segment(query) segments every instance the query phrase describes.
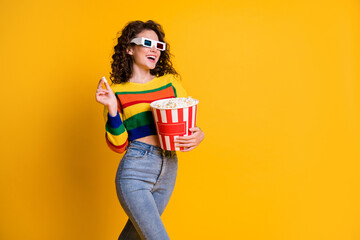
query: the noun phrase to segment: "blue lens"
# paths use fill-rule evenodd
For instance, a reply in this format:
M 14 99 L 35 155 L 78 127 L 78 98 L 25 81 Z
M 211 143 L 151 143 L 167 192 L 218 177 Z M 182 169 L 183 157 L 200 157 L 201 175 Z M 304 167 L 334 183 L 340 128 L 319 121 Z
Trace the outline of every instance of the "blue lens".
M 145 40 L 144 43 L 145 46 L 147 46 L 151 47 L 151 41 L 147 40 Z

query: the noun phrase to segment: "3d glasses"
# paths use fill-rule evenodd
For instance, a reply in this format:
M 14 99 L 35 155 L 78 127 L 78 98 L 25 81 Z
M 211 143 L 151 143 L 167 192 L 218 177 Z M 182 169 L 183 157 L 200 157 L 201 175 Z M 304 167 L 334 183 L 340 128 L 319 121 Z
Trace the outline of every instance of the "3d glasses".
M 141 46 L 152 48 L 154 45 L 155 47 L 155 48 L 161 51 L 164 51 L 166 48 L 166 43 L 150 39 L 142 37 L 138 37 L 140 38 L 135 38 L 131 40 L 131 43 L 134 43 L 138 45 L 143 45 Z

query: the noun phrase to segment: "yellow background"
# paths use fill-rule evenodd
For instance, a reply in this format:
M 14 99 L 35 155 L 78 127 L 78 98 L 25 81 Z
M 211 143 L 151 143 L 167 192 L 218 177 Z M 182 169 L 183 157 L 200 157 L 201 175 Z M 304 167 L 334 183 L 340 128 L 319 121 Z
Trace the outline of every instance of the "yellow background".
M 1 100 L 0 239 L 7 240 L 88 239 L 117 239 L 127 219 L 117 199 L 115 188 L 115 172 L 122 156 L 113 152 L 105 145 L 102 106 L 94 101 L 98 81 L 104 75 L 109 79 L 110 63 L 117 34 L 128 21 L 153 19 L 163 25 L 173 55 L 175 67 L 182 75 L 184 85 L 191 96 L 200 100 L 197 124 L 207 133 L 204 142 L 192 152 L 179 154 L 179 169 L 175 191 L 162 217 L 167 230 L 172 240 L 196 239 L 327 240 L 360 240 L 359 172 L 360 122 L 360 1 L 270 1 L 260 0 L 226 1 L 111 1 L 40 1 L 1 1 L 0 8 Z

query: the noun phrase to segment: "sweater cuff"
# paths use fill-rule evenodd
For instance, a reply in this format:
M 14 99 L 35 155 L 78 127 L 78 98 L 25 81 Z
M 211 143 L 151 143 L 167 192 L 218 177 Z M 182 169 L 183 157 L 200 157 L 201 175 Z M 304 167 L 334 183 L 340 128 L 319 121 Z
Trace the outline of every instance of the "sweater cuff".
M 111 116 L 108 112 L 108 121 L 107 119 L 108 125 L 112 128 L 118 128 L 122 123 L 120 116 L 118 111 L 117 110 L 117 115 L 115 117 Z

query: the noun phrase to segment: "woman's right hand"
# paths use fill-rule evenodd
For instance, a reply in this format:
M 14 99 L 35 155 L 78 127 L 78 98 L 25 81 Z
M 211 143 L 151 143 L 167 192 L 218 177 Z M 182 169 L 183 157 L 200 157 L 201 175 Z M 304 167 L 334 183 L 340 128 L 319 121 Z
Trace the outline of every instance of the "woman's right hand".
M 101 78 L 97 88 L 96 95 L 96 101 L 108 107 L 109 114 L 112 116 L 116 116 L 117 112 L 117 102 L 116 97 L 107 81 L 106 83 L 103 78 Z M 105 84 L 106 89 L 103 88 L 102 85 L 104 82 Z

